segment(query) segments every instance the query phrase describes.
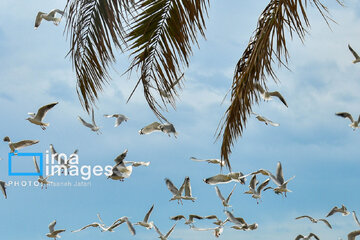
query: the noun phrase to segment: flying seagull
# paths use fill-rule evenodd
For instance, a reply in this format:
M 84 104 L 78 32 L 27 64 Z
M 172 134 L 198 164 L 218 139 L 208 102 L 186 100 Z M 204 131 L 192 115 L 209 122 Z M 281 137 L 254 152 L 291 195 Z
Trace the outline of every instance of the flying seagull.
M 232 190 L 229 194 L 227 198 L 225 199 L 221 193 L 220 189 L 216 186 L 215 185 L 215 190 L 217 195 L 220 199 L 221 200 L 223 205 L 226 209 L 226 207 L 232 207 L 229 204 L 230 199 L 235 189 L 236 185 L 237 184 L 235 184 Z
M 304 236 L 300 234 L 295 238 L 295 240 L 299 240 L 301 239 L 308 240 L 312 237 L 313 237 L 318 240 L 320 240 L 320 238 L 316 235 L 314 233 L 310 233 L 308 236 Z
M 101 232 L 114 232 L 113 230 L 124 222 L 125 221 L 122 221 L 116 220 L 114 223 L 107 227 L 102 220 L 99 213 L 97 216 L 100 221 L 100 223 L 96 222 L 89 224 L 77 230 L 73 230 L 72 232 L 78 232 L 86 229 L 90 227 L 99 227 L 101 230 Z
M 222 167 L 225 166 L 225 161 L 220 159 L 198 159 L 194 157 L 189 158 L 193 161 L 202 162 L 207 162 L 213 164 L 218 164 Z
M 77 149 L 70 155 L 69 159 L 65 159 L 57 153 L 53 145 L 54 144 L 50 144 L 50 147 L 51 157 L 58 162 L 60 168 L 62 172 L 66 171 L 64 170 L 70 168 L 70 162 L 78 153 L 78 149 Z
M 206 179 L 203 179 L 204 182 L 211 185 L 222 184 L 228 183 L 232 181 L 239 182 L 242 184 L 245 184 L 245 180 L 246 180 L 242 172 L 232 172 L 228 174 L 220 174 L 210 177 Z
M 39 11 L 36 17 L 35 23 L 35 27 L 33 28 L 37 29 L 41 23 L 41 22 L 43 19 L 49 21 L 51 21 L 56 25 L 60 24 L 61 18 L 56 18 L 55 15 L 57 13 L 63 16 L 65 12 L 58 9 L 53 9 L 48 13 L 44 13 Z
M 3 140 L 4 142 L 8 142 L 9 144 L 10 150 L 11 148 L 11 153 L 14 153 L 16 149 L 17 150 L 28 146 L 35 144 L 39 142 L 39 140 L 25 140 L 13 143 L 7 135 Z
M 36 158 L 37 157 L 33 156 L 33 160 L 35 167 L 36 171 L 39 175 L 37 182 L 38 181 L 41 185 L 42 190 L 43 189 L 44 185 L 47 190 L 47 185 L 53 182 L 48 181 L 48 178 L 53 175 L 49 175 L 44 178 L 41 174 L 40 176 L 40 170 L 36 160 Z
M 272 97 L 276 97 L 279 98 L 282 103 L 287 107 L 289 107 L 288 106 L 285 100 L 281 94 L 277 91 L 271 92 L 265 91 L 263 87 L 259 84 L 255 84 L 255 88 L 260 92 L 263 99 L 267 101 L 270 100 L 272 100 Z
M 338 212 L 338 213 L 342 213 L 343 216 L 346 216 L 350 214 L 350 213 L 344 205 L 342 205 L 341 208 L 339 208 L 336 206 L 332 208 L 330 212 L 325 216 L 327 217 L 332 216 L 334 214 Z
M 254 230 L 258 228 L 258 224 L 256 223 L 251 224 L 247 224 L 245 222 L 245 224 L 241 226 L 235 225 L 230 227 L 237 230 L 249 231 L 247 230 Z
M 186 217 L 184 215 L 180 215 L 174 216 L 169 219 L 173 220 L 178 221 L 182 219 L 186 220 L 185 221 L 185 224 L 188 225 L 193 225 L 194 221 L 194 218 L 200 220 L 205 218 L 203 217 L 198 215 L 190 214 L 187 220 Z
M 177 134 L 178 134 L 175 129 L 173 125 L 173 124 L 168 123 L 164 124 L 162 124 L 158 122 L 154 122 L 144 127 L 140 130 L 139 129 L 139 133 L 140 135 L 149 134 L 153 132 L 160 131 L 161 131 L 168 134 L 170 138 L 170 133 L 173 133 L 176 139 Z
M 229 211 L 226 210 L 224 211 L 227 217 L 228 221 L 229 221 L 236 225 L 237 226 L 241 227 L 242 226 L 246 224 L 246 223 L 243 218 L 239 217 L 236 217 Z
M 113 117 L 116 118 L 114 127 L 118 127 L 123 121 L 127 122 L 128 118 L 125 115 L 121 114 L 111 114 L 113 115 L 104 114 L 104 117 L 111 118 Z
M 7 199 L 6 188 L 6 183 L 4 181 L 0 181 L 0 187 L 3 194 L 5 198 L 6 199 Z
M 49 231 L 51 231 L 45 235 L 50 238 L 54 238 L 54 240 L 56 240 L 56 238 L 60 238 L 59 234 L 62 232 L 65 232 L 65 229 L 58 230 L 54 230 L 54 228 L 56 224 L 56 220 L 54 220 L 54 221 L 50 223 L 48 227 L 49 227 Z
M 136 235 L 136 233 L 135 229 L 132 224 L 129 220 L 128 217 L 124 216 L 120 218 L 115 221 L 112 225 L 113 226 L 118 226 L 122 224 L 122 223 L 126 223 L 130 232 L 132 235 Z
M 359 234 L 360 236 L 360 230 L 355 230 L 357 231 L 350 232 L 348 235 L 348 240 L 355 240 L 355 239 Z
M 124 160 L 127 154 L 128 150 L 126 148 L 126 150 L 114 159 L 114 160 L 116 164 L 112 169 L 112 174 L 107 178 L 110 178 L 114 180 L 117 180 L 124 181 L 124 178 L 129 178 L 132 173 L 132 169 L 133 171 L 132 165 L 128 166 L 126 166 L 123 160 Z
M 214 235 L 217 239 L 223 232 L 223 227 L 222 225 L 214 228 L 197 228 L 193 226 L 191 226 L 191 230 L 192 229 L 196 231 L 214 231 Z
M 150 216 L 153 210 L 154 206 L 153 204 L 152 206 L 146 214 L 143 220 L 143 221 L 138 222 L 133 225 L 139 225 L 144 227 L 148 229 L 154 228 L 153 227 L 154 225 L 152 221 L 150 222 L 148 222 Z
M 358 226 L 359 225 L 360 227 L 360 223 L 356 215 L 356 212 L 354 211 L 352 211 L 352 214 L 354 219 Z
M 250 181 L 249 188 L 249 190 L 244 193 L 247 194 L 252 194 L 252 197 L 256 199 L 258 204 L 258 199 L 262 198 L 261 197 L 261 192 L 269 182 L 270 180 L 269 178 L 267 179 L 256 188 L 257 183 L 258 183 L 256 179 L 256 175 L 253 175 L 253 176 Z
M 174 137 L 177 138 L 178 133 L 176 131 L 173 125 L 174 124 L 168 123 L 165 124 L 161 124 L 159 127 L 162 132 L 167 133 L 170 138 L 170 133 L 174 134 Z
M 176 222 L 172 227 L 167 233 L 166 235 L 163 235 L 157 227 L 155 224 L 154 227 L 156 231 L 159 235 L 160 240 L 167 240 L 170 235 L 174 229 L 176 225 Z
M 331 229 L 332 229 L 332 227 L 329 222 L 325 219 L 314 219 L 313 217 L 306 215 L 302 216 L 301 216 L 294 218 L 297 220 L 303 218 L 308 218 L 311 222 L 316 223 L 318 223 L 318 221 L 322 221 L 323 222 Z
M 359 127 L 360 120 L 360 114 L 357 121 L 354 121 L 354 120 L 351 114 L 350 114 L 346 112 L 338 112 L 340 113 L 336 113 L 335 115 L 345 118 L 349 118 L 351 122 L 352 123 L 348 125 L 352 128 L 353 128 L 354 132 L 355 131 L 357 127 L 358 129 L 360 126 Z
M 350 45 L 349 43 L 348 46 L 348 47 L 351 52 L 355 58 L 355 60 L 353 62 L 354 64 L 360 62 L 360 58 L 358 54 L 354 51 Z
M 270 120 L 262 116 L 255 113 L 253 113 L 260 122 L 264 122 L 266 125 L 270 125 L 276 127 L 280 126 L 280 124 L 273 122 Z
M 84 121 L 79 115 L 78 118 L 83 125 L 89 128 L 93 131 L 97 133 L 97 134 L 101 134 L 100 129 L 101 128 L 97 126 L 95 122 L 94 115 L 94 111 L 92 108 L 92 124 L 85 121 Z
M 40 107 L 35 115 L 35 113 L 27 113 L 32 117 L 27 117 L 29 118 L 25 119 L 32 123 L 36 125 L 38 125 L 44 130 L 51 124 L 47 123 L 44 123 L 43 120 L 47 112 L 51 109 L 56 105 L 58 104 L 58 102 L 54 102 L 44 106 Z
M 176 200 L 182 204 L 182 194 L 184 190 L 185 186 L 185 180 L 180 188 L 181 189 L 177 189 L 173 183 L 172 183 L 170 179 L 166 178 L 165 177 L 165 182 L 167 187 L 173 195 L 173 197 L 168 201 Z

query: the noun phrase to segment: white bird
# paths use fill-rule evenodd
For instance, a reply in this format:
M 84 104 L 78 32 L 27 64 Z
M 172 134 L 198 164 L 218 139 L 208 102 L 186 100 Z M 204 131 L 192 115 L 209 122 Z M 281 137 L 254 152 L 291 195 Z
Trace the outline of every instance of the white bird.
M 178 133 L 176 131 L 173 125 L 174 124 L 168 123 L 165 124 L 161 124 L 159 127 L 162 132 L 167 133 L 170 138 L 170 133 L 174 134 L 174 137 L 177 138 Z
M 41 23 L 42 20 L 44 19 L 48 21 L 51 21 L 56 25 L 60 24 L 61 18 L 56 18 L 55 15 L 57 13 L 63 16 L 65 12 L 58 9 L 53 9 L 48 13 L 44 13 L 39 11 L 36 17 L 35 23 L 35 27 L 33 28 L 37 29 Z
M 222 167 L 225 166 L 225 161 L 220 159 L 198 159 L 194 157 L 189 158 L 193 161 L 202 162 L 207 162 L 213 164 L 218 164 Z
M 360 58 L 358 54 L 354 51 L 350 45 L 349 43 L 348 46 L 348 47 L 351 52 L 355 58 L 355 60 L 353 60 L 353 62 L 354 64 L 360 62 Z
M 131 176 L 133 168 L 132 165 L 128 166 L 125 165 L 123 160 L 124 160 L 127 154 L 128 150 L 126 149 L 123 153 L 116 157 L 114 160 L 116 164 L 112 169 L 112 174 L 107 178 L 110 178 L 114 180 L 117 180 L 124 181 L 124 178 L 128 178 Z
M 3 140 L 4 142 L 8 142 L 9 144 L 10 150 L 11 148 L 11 153 L 12 153 L 16 152 L 14 151 L 31 145 L 36 144 L 40 141 L 38 140 L 25 140 L 13 143 L 7 135 Z
M 185 186 L 185 180 L 183 183 L 180 188 L 181 189 L 177 189 L 173 183 L 172 183 L 170 179 L 166 178 L 165 177 L 165 182 L 167 187 L 173 195 L 173 197 L 168 201 L 176 200 L 182 204 L 182 194 L 184 190 Z
M 359 234 L 360 236 L 360 230 L 355 230 L 357 231 L 353 231 L 348 234 L 348 240 L 355 240 L 355 239 Z
M 346 216 L 350 214 L 350 213 L 344 205 L 342 205 L 341 208 L 336 207 L 338 206 L 333 207 L 330 211 L 326 216 L 327 217 L 332 216 L 334 214 L 338 212 L 338 213 L 342 213 L 343 216 Z
M 285 100 L 281 94 L 277 91 L 271 92 L 265 91 L 261 85 L 257 83 L 256 85 L 255 83 L 255 88 L 260 92 L 263 99 L 267 101 L 270 100 L 272 100 L 272 97 L 277 97 L 287 108 L 288 106 Z
M 62 172 L 63 172 L 69 168 L 71 167 L 70 162 L 78 153 L 78 149 L 77 149 L 70 155 L 69 159 L 65 159 L 57 153 L 53 145 L 54 144 L 50 144 L 50 147 L 51 157 L 58 162 L 60 168 Z
M 308 218 L 311 222 L 316 223 L 318 223 L 318 221 L 322 221 L 323 222 L 331 229 L 332 229 L 332 227 L 329 222 L 325 219 L 314 219 L 313 217 L 306 215 L 302 216 L 301 216 L 294 218 L 297 220 L 303 218 Z
M 35 167 L 36 171 L 39 175 L 38 179 L 37 181 L 41 184 L 41 188 L 43 189 L 44 185 L 47 190 L 47 185 L 53 182 L 48 181 L 48 178 L 53 175 L 49 175 L 44 178 L 41 174 L 40 176 L 40 170 L 36 160 L 36 158 L 37 157 L 33 156 L 33 160 Z
M 194 219 L 198 219 L 199 220 L 204 219 L 204 217 L 198 215 L 190 214 L 187 220 L 186 217 L 184 215 L 180 215 L 174 216 L 169 219 L 173 220 L 178 221 L 182 219 L 186 220 L 185 221 L 185 224 L 188 225 L 192 225 L 194 223 Z
M 338 112 L 340 113 L 336 113 L 335 115 L 345 118 L 349 118 L 349 119 L 351 122 L 351 124 L 349 124 L 349 128 L 350 126 L 355 132 L 356 128 L 359 128 L 360 126 L 359 127 L 360 119 L 360 114 L 357 121 L 354 121 L 354 120 L 351 114 L 350 114 L 346 112 Z
M 232 172 L 228 174 L 219 174 L 212 177 L 206 178 L 208 179 L 203 179 L 204 182 L 211 185 L 222 184 L 228 183 L 233 181 L 238 182 L 242 183 L 240 184 L 245 184 L 245 180 L 246 180 L 242 172 Z
M 114 232 L 113 230 L 124 222 L 125 221 L 122 221 L 116 220 L 114 223 L 107 227 L 102 220 L 99 213 L 98 215 L 97 213 L 98 220 L 99 218 L 100 223 L 96 222 L 89 224 L 77 230 L 70 231 L 73 232 L 79 232 L 86 229 L 90 227 L 99 227 L 101 230 L 101 232 Z
M 154 227 L 156 231 L 159 235 L 160 240 L 167 240 L 170 235 L 174 229 L 176 225 L 176 222 L 172 227 L 167 233 L 166 235 L 163 235 L 157 227 L 155 224 Z
M 139 129 L 139 133 L 140 135 L 149 134 L 156 131 L 161 131 L 160 127 L 161 123 L 155 122 L 152 123 L 144 127 L 140 130 Z
M 92 108 L 92 124 L 89 123 L 85 121 L 79 116 L 78 117 L 78 118 L 83 125 L 89 128 L 93 131 L 97 133 L 97 134 L 101 134 L 100 127 L 96 125 L 94 117 L 94 111 Z
M 272 121 L 268 119 L 263 116 L 259 115 L 255 113 L 253 113 L 260 122 L 264 122 L 266 125 L 270 125 L 276 127 L 280 126 L 280 124 L 273 122 Z
M 150 164 L 150 162 L 146 162 L 140 161 L 141 162 L 129 161 L 123 161 L 124 164 L 132 164 L 130 165 L 134 167 L 145 166 L 149 166 Z
M 146 214 L 143 220 L 143 221 L 138 222 L 133 225 L 139 225 L 144 227 L 148 229 L 149 229 L 153 228 L 154 224 L 152 220 L 151 222 L 148 221 L 151 214 L 153 210 L 154 206 L 153 204 L 152 206 Z
M 54 238 L 54 240 L 56 240 L 56 238 L 60 238 L 60 235 L 58 235 L 62 232 L 65 232 L 65 229 L 58 230 L 54 230 L 54 228 L 56 224 L 56 220 L 54 220 L 54 221 L 50 223 L 48 227 L 49 227 L 49 231 L 51 231 L 45 235 L 50 238 Z
M 312 237 L 313 237 L 318 240 L 320 240 L 318 236 L 313 233 L 311 233 L 307 236 L 304 236 L 300 234 L 295 238 L 295 240 L 299 240 L 301 239 L 308 240 Z
M 232 190 L 229 194 L 227 198 L 225 199 L 221 193 L 220 189 L 216 186 L 215 185 L 215 190 L 217 195 L 220 199 L 221 200 L 223 205 L 226 209 L 226 207 L 232 207 L 229 204 L 230 199 L 235 189 L 236 185 L 237 184 L 235 184 Z
M 4 181 L 0 181 L 0 188 L 5 198 L 6 199 L 7 199 L 6 188 L 6 183 Z
M 225 222 L 217 227 L 213 228 L 196 228 L 195 226 L 191 226 L 191 230 L 192 229 L 196 231 L 213 231 L 214 236 L 217 238 L 223 233 L 224 225 L 227 221 L 225 221 Z
M 38 125 L 44 130 L 51 124 L 47 123 L 44 123 L 43 120 L 47 112 L 51 109 L 56 105 L 58 104 L 58 102 L 54 102 L 44 106 L 40 107 L 35 115 L 35 113 L 28 113 L 31 117 L 25 119 L 32 123 L 36 125 Z
M 116 118 L 114 127 L 118 127 L 123 121 L 127 122 L 128 118 L 125 115 L 121 114 L 111 114 L 113 115 L 104 114 L 104 117 L 110 118 L 112 117 Z
M 360 223 L 356 215 L 355 211 L 352 211 L 352 214 L 354 219 L 356 223 L 360 226 Z
M 224 211 L 227 217 L 228 221 L 232 222 L 234 225 L 235 223 L 235 225 L 240 227 L 245 225 L 246 223 L 243 218 L 239 217 L 235 217 L 232 213 L 226 210 Z
M 187 176 L 186 178 L 185 176 L 184 185 L 185 183 L 184 190 L 184 196 L 181 197 L 182 199 L 187 200 L 191 200 L 193 203 L 196 199 L 196 198 L 192 196 L 192 191 L 190 182 L 190 178 Z
M 267 179 L 256 188 L 257 183 L 258 183 L 256 179 L 256 175 L 253 175 L 252 179 L 250 180 L 249 189 L 249 190 L 244 193 L 247 194 L 252 194 L 252 197 L 256 199 L 258 204 L 258 199 L 262 198 L 261 197 L 261 192 L 269 182 L 270 180 L 269 178 Z

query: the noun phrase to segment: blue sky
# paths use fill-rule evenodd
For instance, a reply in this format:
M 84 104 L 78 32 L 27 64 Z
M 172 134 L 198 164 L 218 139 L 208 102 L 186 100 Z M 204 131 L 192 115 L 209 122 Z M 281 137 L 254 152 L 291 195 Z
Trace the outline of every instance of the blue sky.
M 164 233 L 174 224 L 168 217 L 179 214 L 217 215 L 224 218 L 222 205 L 215 193 L 214 187 L 203 183 L 202 179 L 219 173 L 219 167 L 190 161 L 191 156 L 202 158 L 220 158 L 220 141 L 215 142 L 215 130 L 229 103 L 229 99 L 220 104 L 231 84 L 234 67 L 256 26 L 256 20 L 269 1 L 227 1 L 227 5 L 212 0 L 207 23 L 206 40 L 200 39 L 200 49 L 195 49 L 175 111 L 171 108 L 166 115 L 179 133 L 177 139 L 158 133 L 140 136 L 138 130 L 157 119 L 148 107 L 139 89 L 127 105 L 126 100 L 136 82 L 136 72 L 128 79 L 121 74 L 129 64 L 128 55 L 118 55 L 118 61 L 111 75 L 113 79 L 100 95 L 95 116 L 104 134 L 97 135 L 81 125 L 77 118 L 78 114 L 88 121 L 89 117 L 82 109 L 75 91 L 75 77 L 69 58 L 64 58 L 70 46 L 63 33 L 64 21 L 57 27 L 45 21 L 36 31 L 33 26 L 37 12 L 64 7 L 66 1 L 16 1 L 2 0 L 0 4 L 0 70 L 1 74 L 0 107 L 3 113 L 0 132 L 16 141 L 24 139 L 37 139 L 41 142 L 25 151 L 45 152 L 52 143 L 59 152 L 70 153 L 78 147 L 80 165 L 113 165 L 113 159 L 127 148 L 129 161 L 151 161 L 150 167 L 135 168 L 131 177 L 123 182 L 108 180 L 105 176 L 91 178 L 91 187 L 50 187 L 46 190 L 33 187 L 8 187 L 8 200 L 1 199 L 0 233 L 4 239 L 45 239 L 49 223 L 56 219 L 58 228 L 67 228 L 61 239 L 146 239 L 157 238 L 155 231 L 137 228 L 137 235 L 132 237 L 124 224 L 113 233 L 102 233 L 95 229 L 74 233 L 69 232 L 97 220 L 96 216 L 99 212 L 107 225 L 121 216 L 129 216 L 132 223 L 141 220 L 151 205 L 156 204 L 151 218 Z M 264 126 L 254 118 L 249 119 L 244 135 L 234 144 L 231 162 L 234 171 L 250 172 L 262 168 L 275 171 L 277 161 L 282 161 L 285 178 L 296 176 L 287 187 L 293 191 L 285 198 L 266 191 L 260 204 L 243 193 L 248 187 L 238 185 L 231 200 L 235 216 L 240 216 L 250 223 L 257 222 L 260 228 L 251 232 L 239 232 L 226 227 L 221 239 L 232 239 L 236 237 L 247 240 L 264 238 L 282 240 L 295 238 L 297 234 L 317 233 L 321 239 L 345 237 L 348 232 L 358 228 L 351 217 L 334 216 L 328 219 L 333 225 L 333 231 L 322 225 L 293 219 L 306 213 L 314 217 L 324 217 L 333 206 L 345 204 L 349 210 L 360 212 L 358 186 L 359 131 L 353 131 L 348 127 L 349 121 L 335 116 L 335 112 L 348 111 L 355 117 L 359 115 L 360 66 L 352 64 L 353 57 L 346 47 L 349 42 L 360 53 L 360 29 L 355 27 L 360 25 L 359 1 L 346 1 L 346 7 L 342 8 L 333 3 L 328 3 L 332 17 L 338 22 L 329 29 L 314 8 L 308 9 L 311 28 L 304 44 L 297 39 L 288 42 L 291 58 L 289 62 L 290 72 L 283 67 L 277 71 L 280 83 L 268 82 L 269 89 L 281 91 L 290 108 L 286 108 L 278 101 L 262 102 L 252 110 L 280 123 L 278 128 Z M 194 196 L 198 198 L 195 203 L 185 202 L 183 206 L 167 201 L 172 198 L 163 181 L 168 176 L 178 187 L 186 176 L 190 177 Z M 25 120 L 28 112 L 36 111 L 38 107 L 54 101 L 60 101 L 47 116 L 50 127 L 45 131 Z M 207 239 L 214 238 L 210 232 L 195 232 L 179 221 L 172 235 L 173 240 Z M 2 143 L 0 150 L 0 179 L 6 181 L 36 180 L 36 177 L 12 177 L 7 175 L 7 143 Z M 121 113 L 129 117 L 128 122 L 113 129 L 113 120 L 105 119 L 102 114 Z M 229 193 L 234 184 L 219 185 L 223 194 Z M 52 181 L 75 181 L 81 178 L 52 177 Z M 198 227 L 211 227 L 210 222 L 198 222 Z

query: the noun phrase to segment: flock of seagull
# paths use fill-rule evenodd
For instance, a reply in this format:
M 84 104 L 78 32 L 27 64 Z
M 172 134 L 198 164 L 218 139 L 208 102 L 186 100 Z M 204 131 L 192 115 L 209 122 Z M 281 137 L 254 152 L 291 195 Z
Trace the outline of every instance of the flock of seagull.
M 97 215 L 99 222 L 93 222 L 71 232 L 76 233 L 91 228 L 97 228 L 102 232 L 112 232 L 123 223 L 127 224 L 129 231 L 132 235 L 136 234 L 135 226 L 140 226 L 149 229 L 155 229 L 161 240 L 167 240 L 175 228 L 178 221 L 184 220 L 184 224 L 190 226 L 190 229 L 197 231 L 212 231 L 215 237 L 219 237 L 223 232 L 225 224 L 230 223 L 232 224 L 231 228 L 236 230 L 251 231 L 258 229 L 258 223 L 253 223 L 249 224 L 241 217 L 235 217 L 232 212 L 227 209 L 231 207 L 230 200 L 238 183 L 244 185 L 247 177 L 251 177 L 248 188 L 244 193 L 249 195 L 256 200 L 258 205 L 261 200 L 262 192 L 270 190 L 285 197 L 287 193 L 292 192 L 287 187 L 288 183 L 296 177 L 294 176 L 285 181 L 281 162 L 278 161 L 275 175 L 270 171 L 265 169 L 261 169 L 245 174 L 241 172 L 231 172 L 227 174 L 218 174 L 202 180 L 209 185 L 227 184 L 234 181 L 235 183 L 231 191 L 225 198 L 218 186 L 215 186 L 215 192 L 224 208 L 224 220 L 215 215 L 201 216 L 194 214 L 189 214 L 188 217 L 180 215 L 170 217 L 171 220 L 176 222 L 165 235 L 163 234 L 150 218 L 150 216 L 154 209 L 154 204 L 147 212 L 143 220 L 132 224 L 128 217 L 124 216 L 117 219 L 109 226 L 105 225 L 98 213 Z M 150 162 L 143 162 L 125 161 L 128 151 L 127 149 L 114 159 L 115 164 L 112 169 L 112 174 L 108 176 L 109 179 L 123 181 L 131 176 L 134 167 L 145 166 L 149 166 Z M 181 186 L 178 189 L 169 178 L 165 178 L 165 184 L 172 195 L 169 201 L 177 201 L 179 205 L 184 200 L 196 201 L 197 198 L 192 195 L 192 190 L 189 176 L 185 177 Z M 154 122 L 138 130 L 140 135 L 156 132 L 162 132 L 166 134 L 170 137 L 172 133 L 176 139 L 178 134 L 175 129 L 174 125 L 170 123 L 164 123 Z M 37 113 L 28 113 L 29 117 L 26 119 L 31 123 L 39 126 L 44 130 L 51 125 L 43 121 L 47 113 L 59 103 L 53 102 L 38 109 Z M 42 20 L 51 21 L 57 26 L 65 12 L 58 9 L 54 9 L 48 13 L 39 12 L 36 17 L 35 24 L 35 30 L 39 27 Z M 7 135 L 2 141 L 8 142 L 10 152 L 16 154 L 19 149 L 39 143 L 39 140 L 24 140 L 17 142 L 12 142 Z M 268 101 L 276 97 L 288 108 L 288 105 L 284 98 L 278 91 L 270 92 L 264 89 L 260 84 L 256 84 L 256 88 L 264 100 Z M 95 121 L 94 111 L 92 108 L 91 115 L 91 123 L 78 116 L 79 121 L 86 127 L 97 134 L 101 134 L 100 128 Z M 70 162 L 71 158 L 67 160 L 60 157 L 51 143 L 50 150 L 55 159 L 61 167 L 62 171 L 66 171 L 71 166 Z M 48 224 L 49 232 L 46 236 L 55 240 L 60 237 L 60 233 L 65 232 L 65 229 L 55 230 L 56 220 Z M 107 118 L 115 118 L 115 122 L 114 127 L 117 127 L 123 123 L 129 121 L 128 117 L 122 114 L 103 114 Z M 42 188 L 47 186 L 51 182 L 47 180 L 52 176 L 40 176 L 40 170 L 35 157 L 33 159 L 36 171 L 39 175 L 38 181 Z M 317 219 L 307 215 L 303 215 L 295 218 L 296 220 L 307 219 L 313 223 L 323 222 L 328 227 L 332 229 L 330 222 L 324 218 Z M 348 112 L 340 112 L 335 115 L 345 118 L 348 118 L 351 122 L 350 127 L 354 129 L 359 128 L 360 116 L 356 122 Z M 205 162 L 218 165 L 222 168 L 226 163 L 221 159 L 199 159 L 191 156 L 190 160 L 197 162 Z M 327 218 L 337 213 L 347 217 L 350 213 L 343 204 L 339 209 L 336 205 L 326 216 Z M 197 228 L 194 224 L 196 220 L 212 220 L 214 227 L 204 228 Z M 267 125 L 271 125 L 276 127 L 280 125 L 256 113 L 253 113 L 259 121 L 263 122 Z M 315 233 L 310 233 L 306 236 L 299 234 L 294 240 L 306 239 L 307 240 L 313 238 L 320 239 Z M 348 240 L 354 240 L 356 236 L 360 235 L 360 230 L 356 230 L 348 234 Z M 349 49 L 355 57 L 354 63 L 360 62 L 360 56 L 348 45 Z M 6 188 L 6 183 L 0 180 L 0 188 L 7 199 Z M 353 217 L 357 225 L 360 226 L 355 211 L 353 211 Z M 264 176 L 267 178 L 261 182 L 257 181 L 259 176 Z M 169 97 L 167 92 L 161 91 L 162 97 Z M 178 84 L 180 79 L 172 84 L 173 87 Z M 75 150 L 73 155 L 77 154 L 79 150 Z M 267 186 L 272 182 L 275 186 Z M 56 13 L 62 17 L 55 17 Z

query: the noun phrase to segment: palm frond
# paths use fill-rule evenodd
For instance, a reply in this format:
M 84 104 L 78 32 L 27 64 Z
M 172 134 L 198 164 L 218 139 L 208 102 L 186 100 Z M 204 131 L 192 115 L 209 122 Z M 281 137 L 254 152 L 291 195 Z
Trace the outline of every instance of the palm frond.
M 218 138 L 222 135 L 221 157 L 225 160 L 226 166 L 231 170 L 229 158 L 234 141 L 242 134 L 246 126 L 247 119 L 252 110 L 252 105 L 259 102 L 259 96 L 255 86 L 259 83 L 266 89 L 266 82 L 268 76 L 277 82 L 277 78 L 273 67 L 274 61 L 280 65 L 287 66 L 289 55 L 286 43 L 286 28 L 291 39 L 295 33 L 303 42 L 310 24 L 306 12 L 308 1 L 317 8 L 327 23 L 330 19 L 328 13 L 328 9 L 324 6 L 320 0 L 271 0 L 260 16 L 255 32 L 243 54 L 236 66 L 234 74 L 231 92 L 231 103 L 226 112 L 219 126 L 221 126 L 218 134 Z
M 205 23 L 203 14 L 207 14 L 208 0 L 139 0 L 139 11 L 141 11 L 132 25 L 127 41 L 131 43 L 130 48 L 133 59 L 128 71 L 131 72 L 135 69 L 140 71 L 138 82 L 135 87 L 128 100 L 129 100 L 140 83 L 142 84 L 145 97 L 150 107 L 157 116 L 159 118 L 166 120 L 160 111 L 169 103 L 175 108 L 175 98 L 179 84 L 175 84 L 182 76 L 182 69 L 183 65 L 188 66 L 189 61 L 189 57 L 192 53 L 192 44 L 197 44 L 197 32 L 204 36 Z M 157 101 L 150 89 L 155 89 L 161 98 L 162 104 Z M 160 93 L 167 93 L 165 97 Z
M 71 58 L 76 73 L 77 81 L 77 90 L 80 101 L 84 108 L 89 111 L 90 105 L 94 103 L 103 87 L 110 79 L 108 72 L 109 68 L 115 61 L 113 46 L 114 46 L 122 51 L 125 41 L 125 27 L 128 21 L 128 17 L 131 12 L 134 5 L 134 0 L 68 0 L 65 8 L 67 19 L 65 30 L 70 38 L 70 50 L 68 54 Z

